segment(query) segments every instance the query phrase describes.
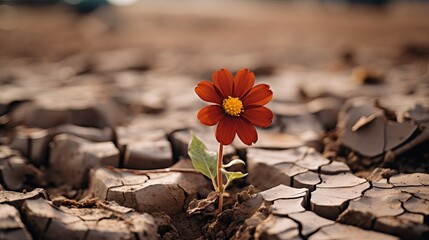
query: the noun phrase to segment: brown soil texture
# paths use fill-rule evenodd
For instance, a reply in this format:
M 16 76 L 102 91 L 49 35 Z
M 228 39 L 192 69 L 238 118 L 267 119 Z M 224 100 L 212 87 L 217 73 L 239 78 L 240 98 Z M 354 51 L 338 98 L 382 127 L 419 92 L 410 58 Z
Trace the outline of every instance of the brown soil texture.
M 324 1 L 143 1 L 124 7 L 102 7 L 89 14 L 78 13 L 65 4 L 34 4 L 0 5 L 0 239 L 315 239 L 429 239 L 429 32 L 429 3 L 393 1 L 385 5 L 374 6 Z M 217 151 L 215 128 L 201 125 L 196 118 L 197 111 L 205 105 L 193 91 L 198 82 L 210 78 L 213 70 L 227 68 L 234 72 L 246 67 L 255 73 L 257 82 L 269 84 L 275 96 L 267 106 L 275 113 L 272 127 L 258 130 L 258 142 L 251 146 L 244 145 L 237 139 L 224 149 L 225 162 L 238 158 L 246 162 L 246 166 L 235 166 L 230 170 L 248 172 L 248 177 L 234 181 L 226 191 L 223 213 L 217 214 L 217 200 L 209 180 L 193 170 L 187 151 L 192 132 L 202 139 L 210 150 Z

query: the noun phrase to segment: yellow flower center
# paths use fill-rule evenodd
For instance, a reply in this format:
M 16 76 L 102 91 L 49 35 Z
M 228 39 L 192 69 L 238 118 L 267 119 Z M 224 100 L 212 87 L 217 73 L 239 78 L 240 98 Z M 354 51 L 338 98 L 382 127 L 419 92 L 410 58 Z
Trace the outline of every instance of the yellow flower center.
M 235 117 L 240 116 L 241 113 L 244 112 L 244 109 L 242 101 L 237 98 L 233 98 L 235 97 L 228 96 L 228 98 L 223 100 L 222 106 L 227 114 L 228 114 Z

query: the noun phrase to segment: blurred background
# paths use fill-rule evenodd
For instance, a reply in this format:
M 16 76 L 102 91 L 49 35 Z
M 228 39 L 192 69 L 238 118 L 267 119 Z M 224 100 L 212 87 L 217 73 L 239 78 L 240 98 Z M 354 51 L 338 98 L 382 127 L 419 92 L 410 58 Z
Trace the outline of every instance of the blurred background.
M 238 66 L 280 68 L 290 64 L 297 64 L 316 68 L 325 67 L 340 58 L 354 57 L 361 62 L 372 62 L 375 56 L 396 56 L 406 49 L 416 52 L 426 51 L 429 40 L 429 1 L 352 0 L 348 1 L 333 0 L 317 1 L 238 1 L 188 0 L 182 1 L 128 0 L 3 0 L 0 3 L 0 64 L 7 64 L 18 59 L 22 61 L 57 61 L 76 54 L 86 54 L 123 49 L 140 51 L 147 63 L 176 71 L 193 73 L 206 71 L 221 67 L 234 68 Z

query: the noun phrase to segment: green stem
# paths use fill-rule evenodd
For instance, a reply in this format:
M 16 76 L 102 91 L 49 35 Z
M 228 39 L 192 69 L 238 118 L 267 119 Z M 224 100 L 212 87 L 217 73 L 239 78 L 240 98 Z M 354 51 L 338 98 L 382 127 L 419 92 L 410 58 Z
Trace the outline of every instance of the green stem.
M 220 214 L 222 212 L 223 202 L 223 193 L 224 189 L 223 188 L 222 173 L 221 171 L 223 163 L 223 144 L 220 143 L 219 146 L 218 158 L 217 163 L 217 177 L 219 197 L 218 213 Z

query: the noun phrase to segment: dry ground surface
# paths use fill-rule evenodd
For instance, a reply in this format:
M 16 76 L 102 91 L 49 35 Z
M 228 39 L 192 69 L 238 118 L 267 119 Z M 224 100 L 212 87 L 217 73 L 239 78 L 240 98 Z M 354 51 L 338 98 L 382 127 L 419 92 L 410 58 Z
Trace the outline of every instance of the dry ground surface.
M 429 4 L 398 2 L 380 7 L 313 2 L 245 1 L 142 1 L 129 7 L 99 9 L 92 14 L 80 15 L 63 5 L 39 6 L 0 6 L 0 239 L 366 239 L 427 239 L 429 235 L 429 33 Z M 236 141 L 225 148 L 225 161 L 241 157 L 247 166 L 235 169 L 250 173 L 246 178 L 235 182 L 227 191 L 224 212 L 216 214 L 217 198 L 211 193 L 210 181 L 198 174 L 173 170 L 193 168 L 186 152 L 192 131 L 203 139 L 211 150 L 217 149 L 213 128 L 204 127 L 196 120 L 196 112 L 204 105 L 193 91 L 199 80 L 209 79 L 214 69 L 227 68 L 235 71 L 244 67 L 254 70 L 258 81 L 270 84 L 275 96 L 269 106 L 275 114 L 273 125 L 266 129 L 258 129 L 259 141 L 251 148 Z

